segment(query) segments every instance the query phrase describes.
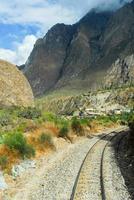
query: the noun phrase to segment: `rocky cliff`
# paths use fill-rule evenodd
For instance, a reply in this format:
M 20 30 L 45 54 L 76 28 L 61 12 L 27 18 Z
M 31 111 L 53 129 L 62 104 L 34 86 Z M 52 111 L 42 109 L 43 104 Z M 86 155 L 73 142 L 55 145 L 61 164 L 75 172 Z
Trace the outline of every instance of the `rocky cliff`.
M 37 41 L 32 52 L 27 61 L 24 68 L 24 72 L 28 79 L 33 89 L 35 95 L 41 95 L 48 91 L 61 89 L 66 90 L 74 89 L 75 90 L 82 90 L 97 89 L 106 85 L 108 79 L 109 85 L 116 84 L 129 84 L 134 82 L 134 74 L 130 72 L 134 70 L 134 64 L 129 64 L 132 66 L 127 68 L 125 64 L 131 62 L 134 52 L 134 0 L 115 12 L 98 12 L 94 10 L 90 12 L 77 23 L 71 26 L 62 24 L 57 24 L 49 30 L 45 37 Z
M 17 67 L 5 61 L 0 60 L 0 107 L 5 106 L 25 106 L 23 107 L 32 106 L 30 107 L 34 106 L 34 100 L 32 91 L 30 86 L 28 82 L 22 73 L 17 68 Z

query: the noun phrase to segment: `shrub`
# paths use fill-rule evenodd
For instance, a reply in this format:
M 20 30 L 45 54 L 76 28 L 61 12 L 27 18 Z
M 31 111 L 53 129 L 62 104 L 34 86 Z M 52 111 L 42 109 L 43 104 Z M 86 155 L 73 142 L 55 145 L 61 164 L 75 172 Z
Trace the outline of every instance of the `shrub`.
M 27 143 L 26 139 L 22 133 L 17 132 L 15 133 L 9 133 L 5 136 L 4 140 L 4 144 L 9 148 L 12 150 L 17 150 L 23 158 L 27 157 L 29 158 L 35 155 L 35 151 L 33 147 L 31 145 L 27 144 Z
M 7 156 L 3 155 L 1 156 L 0 157 L 0 165 L 2 170 L 5 169 L 7 164 L 8 164 L 8 160 Z
M 41 117 L 41 111 L 39 109 L 35 108 L 28 107 L 28 108 L 23 109 L 23 110 L 18 112 L 18 117 L 22 117 L 28 119 L 35 119 Z
M 74 132 L 78 135 L 79 135 L 79 136 L 84 134 L 84 131 L 82 126 L 80 122 L 77 118 L 73 118 L 71 123 L 71 127 Z
M 68 134 L 69 130 L 67 125 L 63 125 L 60 130 L 59 133 L 59 137 L 68 138 Z
M 44 144 L 53 145 L 52 136 L 51 135 L 46 133 L 42 133 L 39 137 L 39 143 Z
M 30 158 L 35 156 L 35 150 L 32 145 L 28 144 L 26 144 L 25 149 L 25 151 L 23 155 L 25 156 L 23 157 Z

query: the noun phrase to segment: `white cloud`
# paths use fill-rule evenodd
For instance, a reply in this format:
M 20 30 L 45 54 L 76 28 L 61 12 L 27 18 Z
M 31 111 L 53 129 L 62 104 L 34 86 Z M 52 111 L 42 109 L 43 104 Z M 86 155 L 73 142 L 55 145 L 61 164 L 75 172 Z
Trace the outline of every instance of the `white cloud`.
M 16 0 L 10 1 L 12 0 L 0 0 L 0 22 L 9 23 L 22 23 L 24 24 L 29 23 L 27 24 L 32 23 L 38 25 L 47 29 L 49 28 L 56 23 L 62 22 L 67 24 L 76 22 L 84 13 L 95 7 L 101 7 L 101 9 L 111 9 L 118 8 L 125 2 L 130 2 L 133 0 L 83 0 L 54 0 L 56 1 L 48 0 L 30 0 L 24 1 Z
M 16 46 L 15 51 L 8 49 L 6 49 L 0 48 L 0 58 L 8 61 L 14 64 L 20 65 L 25 63 L 28 57 L 28 56 L 32 50 L 33 48 L 33 46 L 37 38 L 33 35 L 27 35 L 24 39 L 22 43 L 16 43 L 15 46 Z
M 77 15 L 74 10 L 67 7 L 60 3 L 50 3 L 49 1 L 45 0 L 29 0 L 25 1 L 15 0 L 14 1 L 8 0 L 2 1 L 4 0 L 0 0 L 0 22 L 4 23 L 15 24 L 13 23 L 24 24 L 35 24 L 42 28 L 44 27 L 45 30 L 57 23 L 61 23 L 61 22 L 69 24 L 70 23 L 74 23 L 77 19 Z
M 0 59 L 1 59 L 14 63 L 14 61 L 16 58 L 16 53 L 13 51 L 8 49 L 4 49 L 0 48 Z

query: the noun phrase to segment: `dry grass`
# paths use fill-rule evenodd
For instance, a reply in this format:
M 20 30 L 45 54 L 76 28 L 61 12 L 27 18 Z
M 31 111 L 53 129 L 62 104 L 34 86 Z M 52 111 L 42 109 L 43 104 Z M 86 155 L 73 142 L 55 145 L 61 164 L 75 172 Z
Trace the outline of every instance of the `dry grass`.
M 57 138 L 59 130 L 54 123 L 47 122 L 43 124 L 38 128 L 33 131 L 31 131 L 24 135 L 28 138 L 27 139 L 28 143 L 32 145 L 33 145 L 36 150 L 36 154 L 35 158 L 37 158 L 41 156 L 45 153 L 49 151 L 54 150 L 54 145 L 48 143 L 42 144 L 39 142 L 39 138 L 43 132 L 44 133 L 48 134 L 52 137 L 55 137 L 56 136 Z
M 54 150 L 54 145 L 48 143 L 42 144 L 39 142 L 39 138 L 42 133 L 45 133 L 50 134 L 51 137 L 55 136 L 59 136 L 58 135 L 59 130 L 58 129 L 54 123 L 45 123 L 39 127 L 35 126 L 32 122 L 28 125 L 28 129 L 26 129 L 26 133 L 24 133 L 25 136 L 27 140 L 28 144 L 32 144 L 36 151 L 36 155 L 35 158 L 39 158 L 40 157 L 46 153 L 51 151 Z M 7 173 L 10 173 L 11 169 L 13 165 L 20 162 L 21 158 L 20 153 L 14 150 L 10 150 L 6 145 L 1 145 L 0 148 L 0 157 L 3 156 L 7 157 L 7 163 L 4 169 Z M 1 165 L 0 168 L 1 170 Z
M 57 137 L 59 133 L 59 128 L 54 124 L 56 123 L 50 122 L 46 122 L 43 127 L 44 129 L 49 130 L 47 131 L 53 135 L 51 136 L 56 136 Z
M 39 137 L 41 136 L 42 132 L 38 131 L 37 130 L 36 134 L 32 134 L 27 137 L 27 139 L 28 143 L 33 145 L 36 150 L 36 154 L 35 158 L 39 158 L 41 156 L 45 153 L 54 149 L 54 146 L 48 143 L 42 144 L 39 142 Z
M 3 155 L 7 157 L 7 163 L 5 167 L 5 172 L 9 173 L 10 172 L 13 165 L 17 163 L 19 163 L 20 159 L 20 156 L 18 152 L 16 151 L 12 151 L 7 147 L 5 145 L 1 145 L 0 148 L 0 156 L 4 156 Z

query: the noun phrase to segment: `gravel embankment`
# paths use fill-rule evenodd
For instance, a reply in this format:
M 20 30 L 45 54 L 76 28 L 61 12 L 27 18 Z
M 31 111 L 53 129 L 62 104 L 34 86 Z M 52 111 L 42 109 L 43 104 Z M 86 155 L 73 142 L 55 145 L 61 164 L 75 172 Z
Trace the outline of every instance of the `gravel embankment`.
M 117 156 L 115 152 L 117 151 L 119 145 L 121 140 L 124 133 L 122 133 L 115 137 L 107 146 L 104 153 L 103 166 L 104 187 L 105 191 L 105 199 L 108 200 L 131 200 L 131 198 L 128 192 L 126 187 L 125 182 L 120 169 L 116 161 L 116 156 Z
M 119 149 L 118 147 L 118 152 L 116 156 L 117 163 L 121 170 L 122 174 L 124 178 L 125 185 L 126 185 L 130 195 L 131 195 L 131 199 L 134 199 L 134 152 L 130 144 L 129 137 L 129 135 L 126 135 L 126 137 L 124 137 L 120 144 Z

